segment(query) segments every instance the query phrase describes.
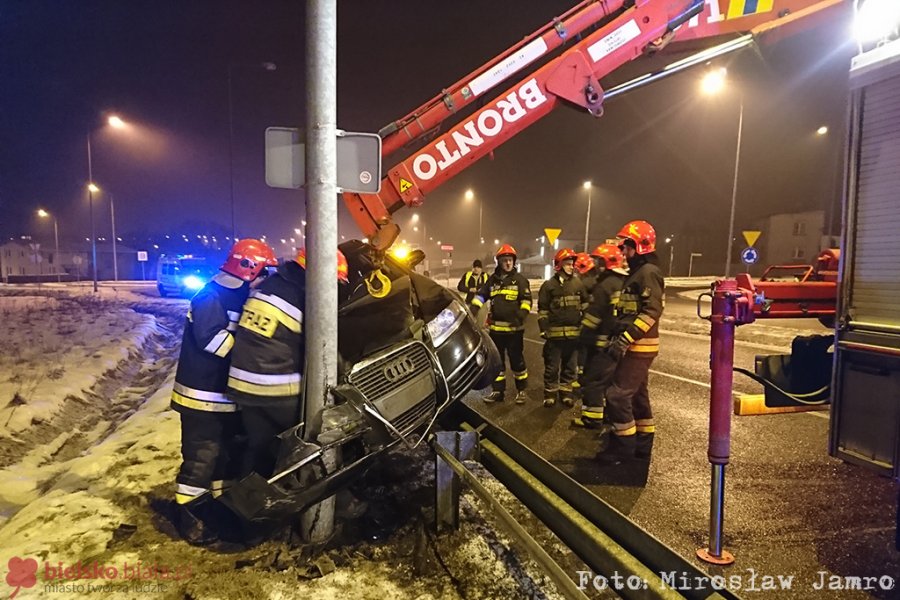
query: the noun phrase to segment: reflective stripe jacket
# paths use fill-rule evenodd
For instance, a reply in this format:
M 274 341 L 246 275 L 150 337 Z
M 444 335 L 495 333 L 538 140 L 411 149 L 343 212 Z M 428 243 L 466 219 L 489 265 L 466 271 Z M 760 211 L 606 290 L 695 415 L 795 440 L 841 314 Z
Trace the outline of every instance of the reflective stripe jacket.
M 303 316 L 305 308 L 305 271 L 297 262 L 289 261 L 279 267 L 277 273 L 270 277 L 251 293 L 245 305 L 239 321 L 228 379 L 228 395 L 238 404 L 261 406 L 298 402 L 301 390 L 301 377 L 305 356 L 305 342 L 302 330 Z
M 582 319 L 582 311 L 588 304 L 588 293 L 580 279 L 576 276 L 568 276 L 561 271 L 543 283 L 540 289 L 538 303 L 539 315 L 538 322 L 541 332 L 545 334 L 548 339 L 574 339 L 579 337 L 580 327 Z
M 532 297 L 528 280 L 514 269 L 507 273 L 503 272 L 498 268 L 488 279 L 472 300 L 472 304 L 477 307 L 481 307 L 487 300 L 491 301 L 489 320 L 489 327 L 491 331 L 502 333 L 524 331 L 524 323 L 532 305 Z
M 171 402 L 172 408 L 179 411 L 187 409 L 208 412 L 234 412 L 238 408 L 225 396 L 231 349 L 234 342 L 233 336 L 242 307 L 249 291 L 249 285 L 235 277 L 221 272 L 192 298 L 185 325 Z
M 608 270 L 599 275 L 593 288 L 590 303 L 583 316 L 581 340 L 586 344 L 604 349 L 609 344 L 610 336 L 615 334 L 616 316 L 616 309 L 619 302 L 625 276 Z
M 477 290 L 484 286 L 488 277 L 487 273 L 483 271 L 480 275 L 476 276 L 471 270 L 464 274 L 458 283 L 457 287 L 458 291 L 465 293 L 465 302 L 470 305 L 476 293 L 468 290 L 474 289 Z
M 643 261 L 633 267 L 630 275 L 625 280 L 617 309 L 617 316 L 619 331 L 631 344 L 628 351 L 649 354 L 659 352 L 659 322 L 664 306 L 664 279 L 654 254 L 643 256 Z

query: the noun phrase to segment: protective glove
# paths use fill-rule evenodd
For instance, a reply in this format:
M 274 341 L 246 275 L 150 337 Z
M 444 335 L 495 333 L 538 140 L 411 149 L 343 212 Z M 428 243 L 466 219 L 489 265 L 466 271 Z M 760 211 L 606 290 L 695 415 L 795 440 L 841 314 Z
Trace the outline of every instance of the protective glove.
M 525 309 L 519 309 L 518 314 L 522 323 L 526 321 L 527 317 L 530 313 L 531 312 Z
M 595 341 L 595 335 L 594 331 L 587 328 L 582 328 L 579 334 L 579 338 L 578 340 L 580 345 L 585 348 L 588 348 L 594 345 Z
M 626 353 L 630 343 L 624 336 L 619 336 L 610 342 L 607 348 L 607 353 L 616 360 L 620 360 Z
M 540 333 L 540 337 L 545 340 L 549 339 L 549 332 L 547 331 L 541 331 Z

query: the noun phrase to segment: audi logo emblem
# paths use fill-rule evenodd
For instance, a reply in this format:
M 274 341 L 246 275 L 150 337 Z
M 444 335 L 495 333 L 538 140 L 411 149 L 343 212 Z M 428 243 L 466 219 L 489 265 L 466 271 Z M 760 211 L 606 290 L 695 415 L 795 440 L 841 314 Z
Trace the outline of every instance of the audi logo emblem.
M 386 380 L 390 382 L 395 382 L 401 379 L 407 375 L 415 371 L 415 365 L 412 359 L 407 356 L 403 356 L 387 364 L 382 371 Z

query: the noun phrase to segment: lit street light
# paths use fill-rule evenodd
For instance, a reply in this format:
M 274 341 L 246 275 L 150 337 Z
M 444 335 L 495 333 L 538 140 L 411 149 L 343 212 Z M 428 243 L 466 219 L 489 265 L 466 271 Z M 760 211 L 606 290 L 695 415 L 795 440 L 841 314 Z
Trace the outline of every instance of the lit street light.
M 94 218 L 93 213 L 93 196 L 100 191 L 99 187 L 94 183 L 92 171 L 92 162 L 91 131 L 87 135 L 88 173 L 89 210 L 90 216 L 91 229 L 92 261 L 93 290 L 96 294 L 98 290 L 97 258 L 96 247 L 96 235 Z M 121 118 L 115 115 L 111 115 L 107 120 L 107 124 L 116 129 L 124 129 L 127 125 Z M 114 273 L 117 281 L 117 273 L 115 237 L 114 210 L 111 197 L 111 213 L 113 232 L 113 243 Z
M 244 65 L 233 63 L 229 64 L 227 70 L 228 117 L 229 125 L 229 176 L 230 192 L 231 214 L 231 234 L 232 240 L 237 240 L 235 222 L 235 201 L 234 178 L 234 131 L 233 106 L 232 75 L 234 67 L 245 66 L 250 66 L 260 68 L 269 72 L 277 70 L 277 64 L 270 62 L 263 62 L 250 65 Z
M 734 227 L 737 187 L 738 183 L 742 136 L 744 108 L 742 93 L 739 97 L 739 109 L 735 164 L 729 223 L 728 240 L 726 252 L 725 278 L 729 278 L 731 264 L 734 233 Z M 727 71 L 725 68 L 720 68 L 706 74 L 702 81 L 702 89 L 704 93 L 712 95 L 721 92 L 725 87 Z
M 53 266 L 57 273 L 58 284 L 61 280 L 61 274 L 58 266 L 60 262 L 58 236 L 58 221 L 54 215 L 53 219 L 54 225 L 55 253 Z M 51 217 L 50 213 L 43 209 L 39 209 L 37 213 L 39 217 L 44 218 Z
M 816 131 L 817 135 L 821 136 L 827 134 L 828 130 L 828 127 L 823 125 L 819 127 Z
M 586 220 L 585 228 L 584 247 L 584 252 L 586 253 L 590 251 L 588 246 L 589 240 L 589 227 L 590 221 L 591 203 L 592 181 L 585 181 L 582 187 L 588 191 L 588 198 Z
M 668 277 L 672 276 L 673 263 L 674 259 L 674 245 L 672 243 L 674 236 L 670 236 L 665 238 L 665 243 L 669 244 L 670 250 L 670 256 L 668 273 Z
M 480 245 L 484 243 L 482 228 L 483 220 L 483 202 L 479 199 L 479 232 L 478 236 Z M 466 201 L 472 201 L 474 198 L 474 192 L 470 189 L 465 192 L 465 197 Z

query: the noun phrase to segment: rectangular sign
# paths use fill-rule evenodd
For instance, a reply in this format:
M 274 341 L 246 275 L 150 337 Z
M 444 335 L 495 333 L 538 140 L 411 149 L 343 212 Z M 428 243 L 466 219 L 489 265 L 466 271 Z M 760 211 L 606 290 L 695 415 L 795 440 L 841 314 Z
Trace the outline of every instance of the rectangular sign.
M 445 244 L 440 246 L 440 250 L 450 252 L 454 250 L 454 245 Z
M 146 251 L 137 251 L 137 260 L 140 262 L 147 262 L 148 260 L 148 252 Z

